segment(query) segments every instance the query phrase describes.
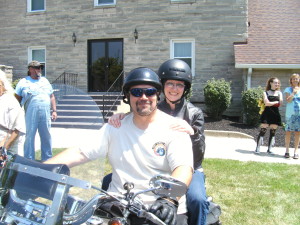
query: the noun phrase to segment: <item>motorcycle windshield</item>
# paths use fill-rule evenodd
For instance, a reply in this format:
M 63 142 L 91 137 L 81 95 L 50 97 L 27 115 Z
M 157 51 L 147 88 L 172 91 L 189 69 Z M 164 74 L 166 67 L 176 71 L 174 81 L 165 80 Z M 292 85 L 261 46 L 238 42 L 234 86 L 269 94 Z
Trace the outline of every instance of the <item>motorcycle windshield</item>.
M 24 158 L 24 149 L 18 154 L 12 153 L 9 148 L 7 156 L 2 159 L 2 167 L 0 176 L 1 188 L 0 186 L 1 207 L 0 214 L 1 220 L 8 223 L 15 222 L 18 224 L 60 224 L 61 222 L 64 209 L 71 198 L 72 207 L 77 207 L 100 192 L 91 188 L 92 186 L 101 187 L 101 183 L 103 176 L 111 171 L 110 166 L 105 157 L 103 157 L 69 169 L 66 165 L 57 165 L 45 164 L 41 162 L 43 153 L 41 149 L 43 139 L 38 131 L 34 140 L 35 156 L 35 160 Z M 57 106 L 57 119 L 51 121 L 51 126 L 50 130 L 53 156 L 70 148 L 79 148 L 86 145 L 93 146 L 93 143 L 97 144 L 99 132 L 104 123 L 102 109 L 104 104 L 102 95 L 93 96 L 75 87 L 61 84 L 52 84 Z M 22 119 L 20 116 L 25 114 L 20 113 L 11 124 Z M 53 116 L 52 110 L 50 112 L 51 116 Z

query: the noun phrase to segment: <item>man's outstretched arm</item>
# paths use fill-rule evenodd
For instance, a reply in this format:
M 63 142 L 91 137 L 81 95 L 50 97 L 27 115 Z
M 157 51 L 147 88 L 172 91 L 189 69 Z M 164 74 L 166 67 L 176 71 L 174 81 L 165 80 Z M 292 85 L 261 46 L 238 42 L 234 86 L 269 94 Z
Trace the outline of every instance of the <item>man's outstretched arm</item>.
M 71 168 L 72 167 L 88 162 L 89 160 L 80 150 L 79 148 L 69 148 L 64 151 L 46 161 L 43 163 L 50 164 L 64 164 Z

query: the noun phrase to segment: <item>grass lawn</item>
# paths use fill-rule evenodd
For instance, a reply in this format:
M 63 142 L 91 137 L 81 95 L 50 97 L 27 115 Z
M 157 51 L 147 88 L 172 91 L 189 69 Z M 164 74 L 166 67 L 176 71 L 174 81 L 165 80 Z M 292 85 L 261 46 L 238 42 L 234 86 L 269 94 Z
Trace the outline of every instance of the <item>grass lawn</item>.
M 276 163 L 242 162 L 234 160 L 212 159 L 205 159 L 203 163 L 206 176 L 206 186 L 208 195 L 213 197 L 214 201 L 220 205 L 222 209 L 221 221 L 225 225 L 235 225 L 239 224 L 246 225 L 300 225 L 300 166 Z M 71 176 L 85 180 L 90 181 L 97 186 L 100 186 L 100 181 L 103 176 L 112 170 L 106 161 L 97 160 L 71 169 Z M 72 194 L 79 195 L 83 198 L 88 198 L 97 192 L 91 193 L 81 190 L 72 190 Z M 54 149 L 54 155 L 61 151 L 63 149 Z
M 207 193 L 213 197 L 215 202 L 221 205 L 222 211 L 221 220 L 223 224 L 230 225 L 242 224 L 245 225 L 275 224 L 282 225 L 293 225 L 300 224 L 300 166 L 276 163 L 242 162 L 234 160 L 205 159 L 203 166 L 205 170 L 206 177 Z

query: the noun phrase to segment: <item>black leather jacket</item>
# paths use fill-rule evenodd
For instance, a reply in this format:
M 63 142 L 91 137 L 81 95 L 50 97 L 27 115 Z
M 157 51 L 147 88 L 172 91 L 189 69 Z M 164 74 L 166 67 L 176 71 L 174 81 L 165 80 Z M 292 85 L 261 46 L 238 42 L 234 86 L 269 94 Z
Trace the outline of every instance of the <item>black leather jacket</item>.
M 175 110 L 173 111 L 170 107 L 166 100 L 161 101 L 158 105 L 158 109 L 159 109 L 164 112 L 175 117 L 181 118 L 188 122 L 188 124 L 190 124 L 194 130 L 194 135 L 190 135 L 192 142 L 193 147 L 194 165 L 194 169 L 198 169 L 201 165 L 204 158 L 205 148 L 204 124 L 204 117 L 203 113 L 201 109 L 193 105 L 192 103 L 188 102 L 183 98 L 179 103 L 175 105 Z

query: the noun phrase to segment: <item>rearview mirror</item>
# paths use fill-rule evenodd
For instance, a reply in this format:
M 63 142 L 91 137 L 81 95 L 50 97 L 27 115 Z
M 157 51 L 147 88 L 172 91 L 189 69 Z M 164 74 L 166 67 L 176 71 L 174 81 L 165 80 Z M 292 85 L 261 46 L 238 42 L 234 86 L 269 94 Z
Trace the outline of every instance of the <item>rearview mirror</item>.
M 152 177 L 149 183 L 149 184 L 151 188 L 155 188 L 155 190 L 153 190 L 153 193 L 160 196 L 170 197 L 174 198 L 183 196 L 186 193 L 187 189 L 187 185 L 184 183 L 170 176 L 161 175 L 157 175 L 153 177 Z

